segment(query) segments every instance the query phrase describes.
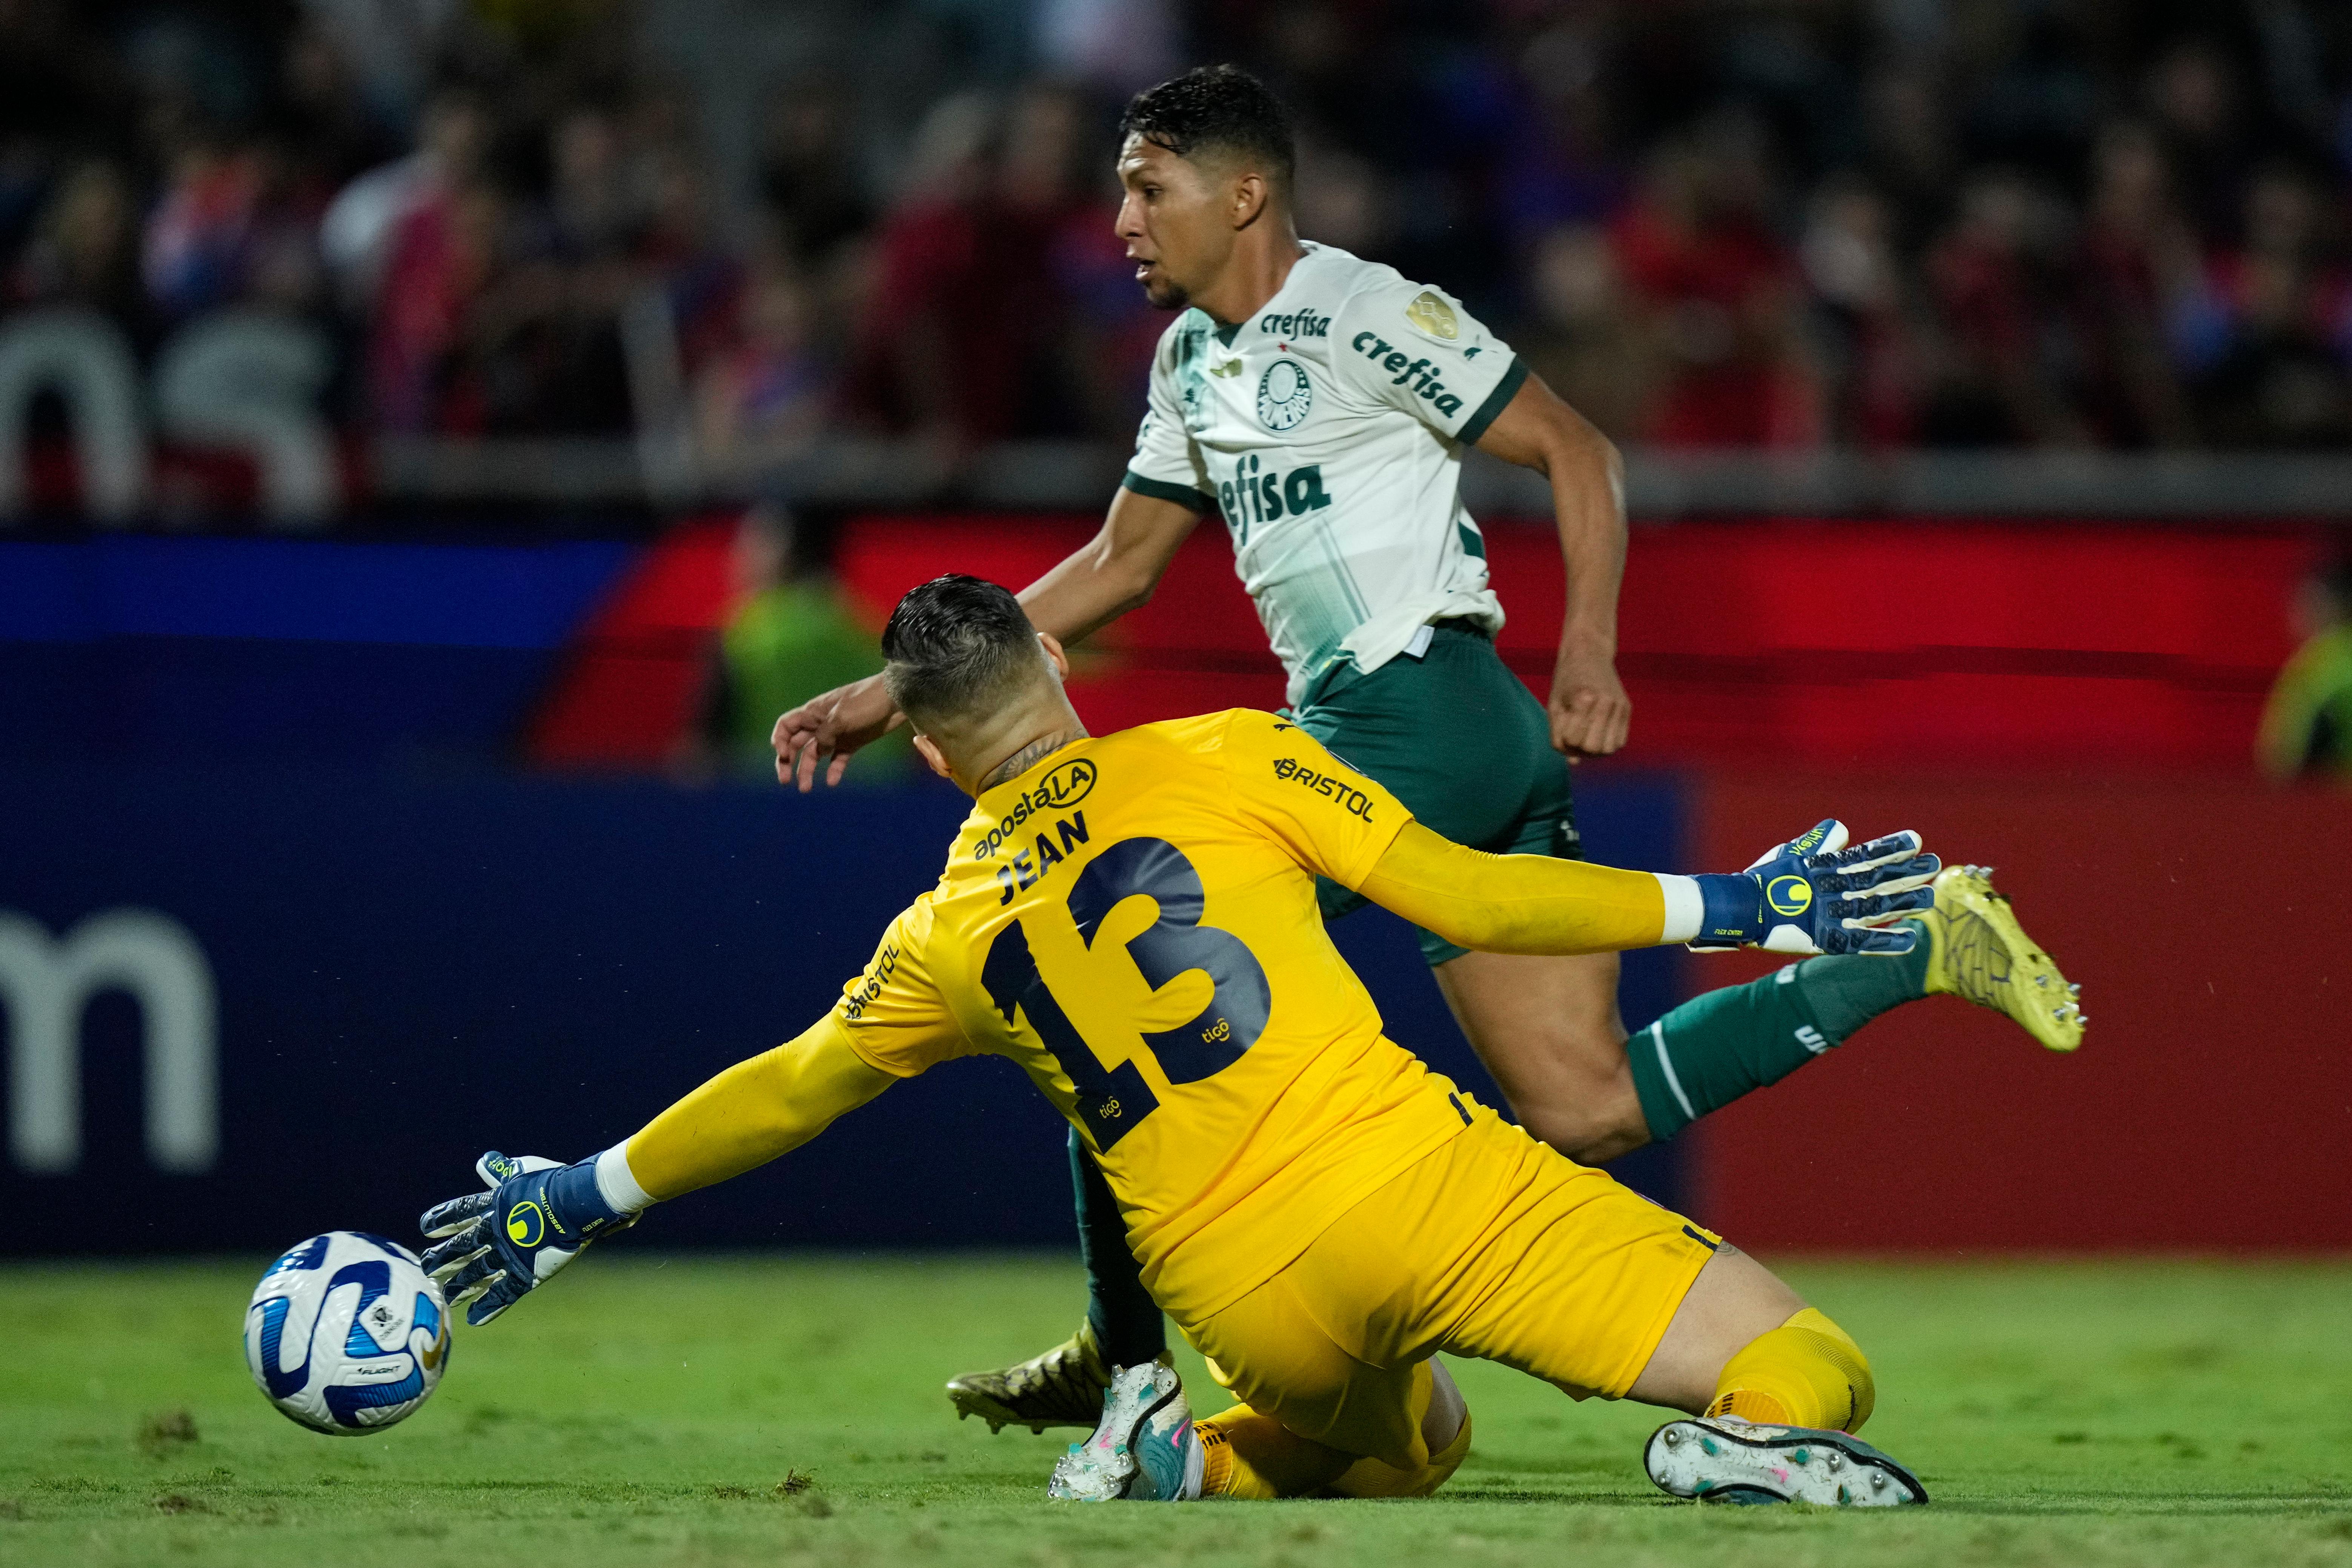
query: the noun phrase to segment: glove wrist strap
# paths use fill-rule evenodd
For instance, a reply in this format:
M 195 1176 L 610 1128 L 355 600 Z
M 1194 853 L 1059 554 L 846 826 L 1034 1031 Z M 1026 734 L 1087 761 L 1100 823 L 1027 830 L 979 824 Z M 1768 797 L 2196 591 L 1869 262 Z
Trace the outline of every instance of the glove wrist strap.
M 1697 935 L 1692 939 L 1693 945 L 1708 948 L 1742 946 L 1756 942 L 1764 934 L 1761 881 L 1750 873 L 1732 874 L 1703 874 L 1690 879 L 1696 884 L 1702 901 L 1702 917 Z
M 547 1175 L 544 1192 L 555 1232 L 588 1239 L 626 1217 L 608 1203 L 599 1189 L 596 1163 L 593 1161 L 570 1165 Z

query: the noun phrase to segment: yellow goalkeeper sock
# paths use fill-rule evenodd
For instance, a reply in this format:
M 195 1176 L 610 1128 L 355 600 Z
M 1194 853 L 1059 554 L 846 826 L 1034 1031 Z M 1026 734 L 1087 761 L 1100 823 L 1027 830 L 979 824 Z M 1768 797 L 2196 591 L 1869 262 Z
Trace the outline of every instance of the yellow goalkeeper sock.
M 1203 1446 L 1202 1496 L 1244 1499 L 1296 1498 L 1316 1495 L 1337 1480 L 1355 1461 L 1355 1457 L 1291 1432 L 1276 1420 L 1243 1404 L 1212 1416 L 1196 1420 L 1195 1430 Z
M 1874 1402 L 1874 1384 L 1869 1364 L 1853 1340 L 1820 1310 L 1807 1308 L 1749 1343 L 1725 1364 L 1708 1415 L 1728 1415 L 1761 1424 L 1858 1431 L 1871 1415 Z

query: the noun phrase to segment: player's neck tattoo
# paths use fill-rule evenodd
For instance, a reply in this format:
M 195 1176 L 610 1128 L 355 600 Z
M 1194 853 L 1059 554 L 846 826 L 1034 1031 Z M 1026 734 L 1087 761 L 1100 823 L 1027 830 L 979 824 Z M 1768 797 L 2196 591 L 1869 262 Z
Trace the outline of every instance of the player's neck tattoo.
M 1087 733 L 1081 727 L 1069 733 L 1056 731 L 1042 737 L 1023 747 L 991 769 L 979 782 L 979 794 L 1017 775 L 1051 752 L 1076 740 L 1086 738 Z

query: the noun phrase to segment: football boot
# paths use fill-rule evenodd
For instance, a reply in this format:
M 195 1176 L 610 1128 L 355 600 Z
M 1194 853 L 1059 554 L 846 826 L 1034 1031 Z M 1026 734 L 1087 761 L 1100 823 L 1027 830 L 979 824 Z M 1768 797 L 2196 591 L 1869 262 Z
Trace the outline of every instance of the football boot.
M 2003 1013 L 2050 1050 L 2069 1053 L 2080 1046 L 2087 1021 L 2079 1006 L 2080 985 L 2070 984 L 2048 954 L 2021 929 L 2010 900 L 1992 887 L 1990 868 L 1954 865 L 1934 879 L 1935 908 L 1918 918 L 1932 946 L 1926 988 L 1927 994 L 1949 994 Z
M 976 1415 L 987 1421 L 992 1434 L 1009 1425 L 1028 1426 L 1034 1433 L 1057 1426 L 1093 1427 L 1102 1418 L 1104 1395 L 1112 1373 L 1090 1323 L 1083 1323 L 1070 1339 L 1037 1356 L 1009 1368 L 964 1373 L 950 1380 L 945 1388 L 961 1419 Z M 1172 1359 L 1163 1352 L 1158 1363 L 1172 1368 Z
M 1200 1498 L 1206 1453 L 1192 1423 L 1177 1373 L 1164 1363 L 1155 1362 L 1117 1370 L 1103 1399 L 1103 1415 L 1087 1440 L 1072 1444 L 1056 1462 L 1047 1490 L 1056 1500 L 1086 1501 L 1177 1501 Z
M 1886 1507 L 1924 1505 L 1930 1500 L 1918 1477 L 1884 1453 L 1844 1432 L 1755 1424 L 1727 1415 L 1677 1419 L 1657 1429 L 1644 1447 L 1644 1468 L 1654 1484 L 1675 1497 L 1730 1504 L 1768 1504 L 1798 1501 L 1831 1507 Z

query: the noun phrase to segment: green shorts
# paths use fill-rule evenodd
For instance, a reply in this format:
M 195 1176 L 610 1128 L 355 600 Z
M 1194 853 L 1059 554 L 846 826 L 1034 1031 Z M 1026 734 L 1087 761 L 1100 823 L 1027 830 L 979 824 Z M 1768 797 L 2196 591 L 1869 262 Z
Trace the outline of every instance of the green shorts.
M 1423 655 L 1402 654 L 1370 675 L 1342 662 L 1312 682 L 1293 714 L 1297 722 L 1343 761 L 1390 788 L 1420 822 L 1442 836 L 1482 851 L 1583 858 L 1574 818 L 1570 768 L 1551 746 L 1548 710 L 1501 660 L 1489 636 L 1454 625 L 1440 624 Z M 1318 899 L 1327 921 L 1365 905 L 1364 897 L 1326 879 L 1318 883 Z M 1423 930 L 1418 932 L 1425 960 L 1433 967 L 1468 951 Z

